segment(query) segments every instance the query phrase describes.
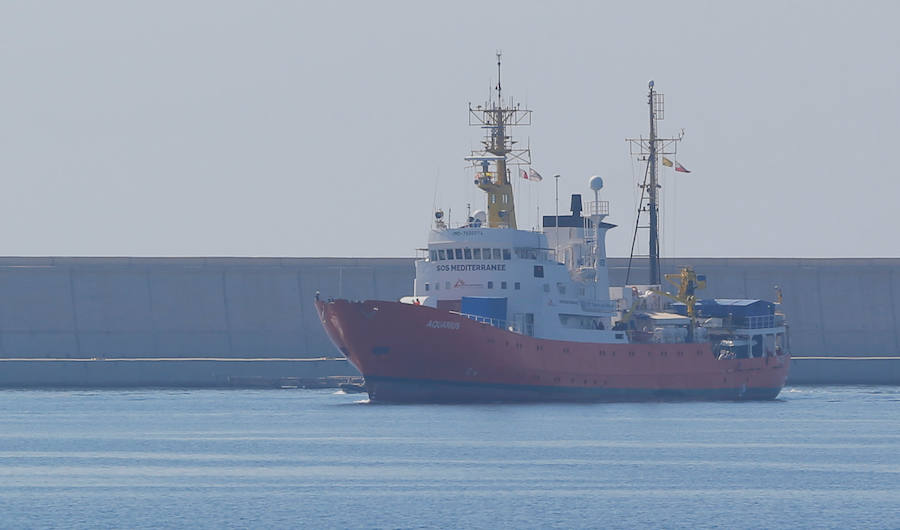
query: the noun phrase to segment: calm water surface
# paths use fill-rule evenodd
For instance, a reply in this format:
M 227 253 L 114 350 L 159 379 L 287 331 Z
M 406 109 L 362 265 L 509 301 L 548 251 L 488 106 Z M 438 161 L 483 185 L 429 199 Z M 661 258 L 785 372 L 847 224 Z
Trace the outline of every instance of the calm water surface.
M 900 528 L 900 387 L 797 387 L 785 389 L 779 401 L 754 403 L 693 403 L 486 405 L 378 405 L 365 403 L 360 395 L 304 390 L 0 391 L 0 527 L 149 528 L 174 527 L 721 527 Z

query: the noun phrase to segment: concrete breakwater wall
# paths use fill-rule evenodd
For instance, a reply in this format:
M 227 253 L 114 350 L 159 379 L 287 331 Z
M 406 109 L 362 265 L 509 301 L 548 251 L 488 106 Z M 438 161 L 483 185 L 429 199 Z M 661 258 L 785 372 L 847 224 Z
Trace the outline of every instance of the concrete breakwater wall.
M 317 289 L 325 296 L 397 299 L 410 289 L 413 265 L 410 259 L 239 258 L 0 258 L 0 358 L 81 358 L 104 357 L 178 358 L 183 357 L 332 357 L 338 354 L 324 334 L 312 303 Z
M 356 369 L 345 359 L 266 359 L 204 358 L 152 359 L 129 358 L 121 359 L 0 359 L 0 388 L 14 388 L 45 387 L 58 388 L 83 387 L 95 388 L 152 387 L 191 388 L 218 387 L 222 388 L 295 386 L 300 387 L 336 386 L 343 379 L 359 375 Z
M 787 384 L 792 385 L 829 385 L 833 384 L 848 385 L 900 385 L 900 357 L 888 357 L 884 356 L 872 357 L 832 357 L 810 356 L 808 357 L 793 357 Z
M 331 357 L 337 354 L 322 330 L 311 302 L 317 289 L 325 297 L 396 299 L 411 292 L 414 260 L 407 258 L 30 258 L 0 257 L 0 358 L 83 358 L 102 357 L 181 358 L 185 357 L 272 358 Z M 685 258 L 664 260 L 663 271 L 674 272 L 684 263 L 707 275 L 709 287 L 700 294 L 704 297 L 753 298 L 774 299 L 774 284 L 784 290 L 784 306 L 791 328 L 791 344 L 794 355 L 900 356 L 900 315 L 895 301 L 900 299 L 900 259 L 805 259 Z M 625 278 L 626 259 L 610 258 L 611 282 L 621 285 Z M 640 282 L 646 271 L 632 271 L 632 282 Z

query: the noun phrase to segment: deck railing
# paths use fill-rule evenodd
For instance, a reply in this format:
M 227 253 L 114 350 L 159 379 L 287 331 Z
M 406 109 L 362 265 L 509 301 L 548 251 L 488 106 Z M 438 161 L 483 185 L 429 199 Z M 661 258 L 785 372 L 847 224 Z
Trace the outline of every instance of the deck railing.
M 580 305 L 581 309 L 586 312 L 598 313 L 615 311 L 616 307 L 616 302 L 612 301 L 599 301 L 581 300 Z
M 734 327 L 742 329 L 758 329 L 775 327 L 775 315 L 760 315 L 756 316 L 747 316 L 741 319 L 734 319 Z
M 501 319 L 486 317 L 479 315 L 469 314 L 458 312 L 450 312 L 456 314 L 457 314 L 471 320 L 498 328 L 517 333 L 521 333 L 520 325 L 514 321 L 505 320 Z

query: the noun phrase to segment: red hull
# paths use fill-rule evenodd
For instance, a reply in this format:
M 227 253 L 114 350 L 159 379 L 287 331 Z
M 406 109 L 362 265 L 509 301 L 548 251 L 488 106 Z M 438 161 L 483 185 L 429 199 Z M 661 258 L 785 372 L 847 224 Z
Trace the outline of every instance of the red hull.
M 470 320 L 460 315 L 427 307 L 383 301 L 355 302 L 337 300 L 315 302 L 323 325 L 334 343 L 364 375 L 371 400 L 409 402 L 459 401 L 522 401 L 529 400 L 604 401 L 683 399 L 775 399 L 785 383 L 790 363 L 789 355 L 753 359 L 717 360 L 709 344 L 599 344 L 540 339 L 521 335 Z

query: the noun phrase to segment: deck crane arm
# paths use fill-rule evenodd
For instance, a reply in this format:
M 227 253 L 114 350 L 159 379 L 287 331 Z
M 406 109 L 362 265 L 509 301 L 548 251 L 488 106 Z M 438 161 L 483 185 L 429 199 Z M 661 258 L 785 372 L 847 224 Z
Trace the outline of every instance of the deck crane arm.
M 706 280 L 705 275 L 697 275 L 691 267 L 683 267 L 679 273 L 675 274 L 665 274 L 665 279 L 678 288 L 678 292 L 674 294 L 662 290 L 650 289 L 655 293 L 685 304 L 687 315 L 691 321 L 691 325 L 689 331 L 690 340 L 693 340 L 693 333 L 696 326 L 696 314 L 695 307 L 697 299 L 695 295 L 695 291 L 706 287 Z

